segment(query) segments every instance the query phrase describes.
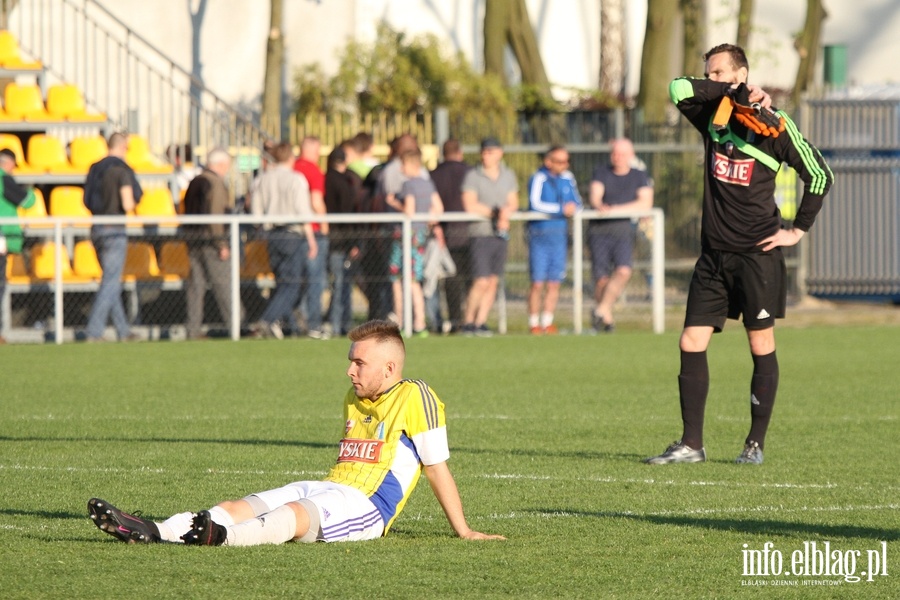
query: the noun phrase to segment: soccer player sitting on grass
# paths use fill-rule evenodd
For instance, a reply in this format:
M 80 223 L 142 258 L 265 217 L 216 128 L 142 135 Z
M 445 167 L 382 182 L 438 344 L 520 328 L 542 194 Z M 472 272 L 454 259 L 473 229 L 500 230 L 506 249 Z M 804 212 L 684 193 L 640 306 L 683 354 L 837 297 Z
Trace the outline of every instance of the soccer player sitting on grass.
M 351 331 L 348 374 L 353 387 L 344 398 L 345 437 L 340 441 L 337 461 L 323 481 L 303 481 L 220 504 L 198 513 L 181 512 L 158 524 L 121 511 L 104 500 L 93 498 L 87 503 L 90 517 L 99 529 L 127 543 L 182 542 L 193 545 L 222 545 L 245 546 L 282 543 L 294 540 L 303 542 L 368 540 L 386 535 L 410 496 L 423 470 L 454 532 L 464 539 L 506 539 L 499 535 L 489 535 L 470 529 L 465 519 L 458 490 L 446 462 L 449 456 L 443 403 L 423 381 L 402 379 L 406 348 L 397 325 L 384 321 L 370 321 Z

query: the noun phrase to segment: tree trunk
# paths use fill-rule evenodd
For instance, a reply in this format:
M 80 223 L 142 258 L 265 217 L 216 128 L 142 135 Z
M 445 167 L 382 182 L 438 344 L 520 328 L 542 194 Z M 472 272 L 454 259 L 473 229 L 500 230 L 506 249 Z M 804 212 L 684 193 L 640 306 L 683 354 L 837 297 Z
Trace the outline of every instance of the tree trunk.
M 486 74 L 492 74 L 498 76 L 504 84 L 508 84 L 504 62 L 504 56 L 507 43 L 507 32 L 510 21 L 510 4 L 505 0 L 486 0 L 485 5 L 484 30 L 484 69 Z
M 682 75 L 699 76 L 703 75 L 702 56 L 706 50 L 706 32 L 705 21 L 706 13 L 705 0 L 679 0 L 683 18 L 683 45 L 682 68 Z
M 600 14 L 601 18 L 600 29 L 600 61 L 599 88 L 604 94 L 620 99 L 624 94 L 625 83 L 626 45 L 625 12 L 624 0 L 602 0 Z
M 523 83 L 534 86 L 547 96 L 551 96 L 550 84 L 540 53 L 534 30 L 528 15 L 525 0 L 513 0 L 511 11 L 512 20 L 508 32 L 509 42 L 521 70 Z
M 738 15 L 738 27 L 737 31 L 736 44 L 742 48 L 747 49 L 749 46 L 749 41 L 752 25 L 752 16 L 754 5 L 754 0 L 740 0 Z
M 261 124 L 263 131 L 280 138 L 282 126 L 281 120 L 282 74 L 284 58 L 284 45 L 282 29 L 283 0 L 270 0 L 271 12 L 271 26 L 267 43 L 265 77 L 262 104 Z
M 670 78 L 669 60 L 671 36 L 678 10 L 678 0 L 648 0 L 647 22 L 641 63 L 640 86 L 637 102 L 643 110 L 645 123 L 660 124 L 664 122 L 668 103 L 667 89 Z
M 536 37 L 528 15 L 525 0 L 486 0 L 484 28 L 485 42 L 485 72 L 499 75 L 506 84 L 504 64 L 504 53 L 507 43 L 511 48 L 520 68 L 523 84 L 532 85 L 548 98 L 551 96 L 549 82 L 539 50 Z
M 804 92 L 806 92 L 813 82 L 820 44 L 822 24 L 827 15 L 822 0 L 807 0 L 807 13 L 803 29 L 795 40 L 794 45 L 800 56 L 800 62 L 794 88 L 791 96 L 792 106 L 797 107 Z

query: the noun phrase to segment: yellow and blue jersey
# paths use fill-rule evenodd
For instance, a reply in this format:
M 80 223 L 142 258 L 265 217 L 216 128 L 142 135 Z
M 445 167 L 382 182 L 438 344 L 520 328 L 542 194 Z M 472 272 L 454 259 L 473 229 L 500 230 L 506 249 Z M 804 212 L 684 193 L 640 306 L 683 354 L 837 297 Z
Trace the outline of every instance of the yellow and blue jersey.
M 338 460 L 324 480 L 353 487 L 366 494 L 382 515 L 385 535 L 397 515 L 402 511 L 420 476 L 423 465 L 431 465 L 446 461 L 449 457 L 443 404 L 431 388 L 420 380 L 402 380 L 373 401 L 357 397 L 351 388 L 344 398 L 345 433 L 340 443 Z

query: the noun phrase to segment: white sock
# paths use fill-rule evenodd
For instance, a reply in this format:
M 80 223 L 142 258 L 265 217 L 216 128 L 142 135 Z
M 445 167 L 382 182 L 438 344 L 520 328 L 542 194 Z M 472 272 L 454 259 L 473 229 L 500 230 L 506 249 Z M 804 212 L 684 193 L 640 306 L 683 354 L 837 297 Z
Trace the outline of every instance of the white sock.
M 184 512 L 169 517 L 166 521 L 156 524 L 159 531 L 160 537 L 163 541 L 179 543 L 182 543 L 181 536 L 185 534 L 192 529 L 193 512 Z
M 226 540 L 226 545 L 237 546 L 250 546 L 268 544 L 280 544 L 290 541 L 295 537 L 297 524 L 296 515 L 290 506 L 284 505 L 270 512 L 244 522 L 228 527 L 228 532 Z
M 554 317 L 553 313 L 547 312 L 543 312 L 541 315 L 541 326 L 545 328 L 552 324 Z
M 534 327 L 538 327 L 540 322 L 539 319 L 539 315 L 537 314 L 530 314 L 529 317 L 529 327 L 534 328 Z

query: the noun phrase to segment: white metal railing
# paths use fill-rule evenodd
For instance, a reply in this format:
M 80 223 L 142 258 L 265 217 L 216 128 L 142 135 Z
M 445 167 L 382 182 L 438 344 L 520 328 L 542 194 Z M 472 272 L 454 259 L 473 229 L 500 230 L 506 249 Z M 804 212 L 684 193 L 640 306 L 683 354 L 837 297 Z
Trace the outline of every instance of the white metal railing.
M 240 226 L 245 225 L 259 226 L 265 224 L 279 225 L 318 222 L 345 224 L 402 224 L 403 266 L 402 281 L 404 313 L 402 317 L 404 333 L 412 334 L 411 269 L 411 227 L 414 222 L 431 221 L 432 217 L 425 215 L 410 216 L 399 214 L 334 214 L 330 215 L 317 215 L 309 218 L 239 215 L 212 216 L 186 215 L 170 217 L 100 216 L 92 217 L 0 218 L 0 225 L 15 223 L 23 226 L 52 224 L 52 228 L 28 232 L 29 237 L 43 236 L 53 239 L 56 245 L 55 278 L 51 285 L 54 299 L 54 339 L 58 345 L 63 341 L 64 325 L 63 318 L 65 285 L 63 280 L 62 255 L 65 241 L 88 235 L 87 223 L 127 225 L 126 230 L 130 235 L 143 235 L 143 227 L 159 226 L 175 231 L 170 224 L 189 225 L 223 223 L 229 226 L 232 307 L 230 337 L 234 340 L 240 339 Z M 591 210 L 576 213 L 572 218 L 573 241 L 572 264 L 574 299 L 573 312 L 574 334 L 582 333 L 584 253 L 583 233 L 585 221 L 596 219 L 651 218 L 653 222 L 651 261 L 651 290 L 652 328 L 655 333 L 662 333 L 664 329 L 665 290 L 664 213 L 659 207 L 644 211 L 638 211 L 607 216 Z M 439 216 L 442 222 L 468 222 L 485 219 L 468 214 L 450 212 Z M 516 212 L 511 218 L 515 221 L 528 221 L 546 219 L 546 215 L 530 212 Z M 2 300 L 4 329 L 10 326 L 9 293 Z M 498 302 L 498 309 L 501 333 L 506 331 L 506 308 L 504 302 Z M 505 287 L 500 286 L 501 300 Z
M 115 127 L 146 137 L 153 151 L 161 157 L 169 145 L 190 143 L 194 149 L 221 146 L 239 151 L 243 149 L 259 149 L 267 136 L 245 115 L 204 86 L 203 82 L 124 23 L 95 0 L 33 0 L 17 3 L 10 16 L 8 26 L 16 36 L 23 51 L 41 60 L 50 78 L 78 85 L 92 109 L 105 112 Z

